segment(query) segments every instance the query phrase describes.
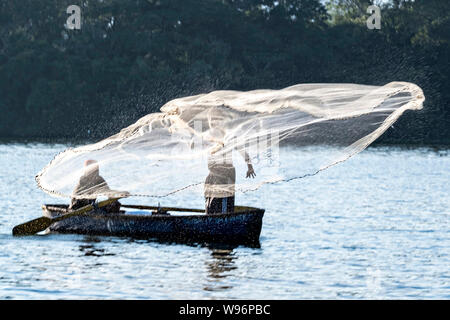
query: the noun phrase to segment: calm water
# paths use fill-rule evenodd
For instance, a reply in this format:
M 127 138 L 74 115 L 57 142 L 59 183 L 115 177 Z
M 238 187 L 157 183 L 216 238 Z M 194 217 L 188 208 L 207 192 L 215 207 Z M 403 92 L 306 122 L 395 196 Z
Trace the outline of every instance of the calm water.
M 34 182 L 34 175 L 66 146 L 60 145 L 30 144 L 0 144 L 0 299 L 212 299 L 303 299 L 316 298 L 335 299 L 420 298 L 450 298 L 450 159 L 448 150 L 385 148 L 371 148 L 342 164 L 313 177 L 279 185 L 266 186 L 258 191 L 239 196 L 237 203 L 266 208 L 261 238 L 261 248 L 211 248 L 200 246 L 174 245 L 120 238 L 52 235 L 14 238 L 10 234 L 13 226 L 39 216 L 41 203 L 62 202 L 39 191 Z M 203 206 L 202 199 L 174 200 L 161 205 Z M 291 157 L 297 157 L 293 149 Z

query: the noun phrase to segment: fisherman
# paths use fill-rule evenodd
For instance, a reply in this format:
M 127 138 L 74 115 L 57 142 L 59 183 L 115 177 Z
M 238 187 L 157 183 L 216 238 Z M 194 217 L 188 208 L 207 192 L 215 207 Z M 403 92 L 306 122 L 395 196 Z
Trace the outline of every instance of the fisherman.
M 96 198 L 94 195 L 113 191 L 109 187 L 104 178 L 99 175 L 99 166 L 96 160 L 86 160 L 84 163 L 84 174 L 80 177 L 79 181 L 73 190 L 71 203 L 68 210 L 75 210 L 90 204 L 95 205 Z M 117 201 L 102 208 L 103 211 L 110 212 L 119 212 L 121 204 Z
M 204 193 L 205 197 L 205 214 L 233 213 L 235 202 L 235 187 L 236 173 L 232 158 L 232 154 L 233 148 L 229 148 L 224 145 L 223 140 L 225 134 L 224 130 L 215 128 L 210 130 L 211 137 L 210 141 L 217 142 L 216 146 L 211 149 L 208 155 L 208 165 L 209 173 L 205 181 Z M 248 169 L 246 174 L 246 178 L 253 178 L 256 176 L 249 156 L 247 152 L 241 148 L 236 148 L 245 160 Z

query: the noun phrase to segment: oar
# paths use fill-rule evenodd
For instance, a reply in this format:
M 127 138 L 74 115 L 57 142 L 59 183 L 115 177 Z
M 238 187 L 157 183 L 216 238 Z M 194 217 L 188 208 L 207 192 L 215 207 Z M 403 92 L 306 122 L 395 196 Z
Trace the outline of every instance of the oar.
M 140 205 L 127 205 L 121 204 L 121 207 L 128 208 L 138 209 L 147 210 L 156 210 L 169 211 L 188 212 L 196 212 L 203 213 L 206 211 L 202 209 L 191 209 L 185 208 L 165 207 L 148 206 Z
M 60 216 L 55 218 L 41 217 L 19 225 L 15 226 L 12 231 L 13 236 L 28 235 L 32 235 L 44 230 L 48 228 L 52 223 L 63 220 L 70 217 L 81 215 L 94 209 L 94 205 L 88 205 L 69 213 Z M 97 207 L 103 207 L 108 205 L 116 201 L 121 198 L 114 198 L 99 202 Z

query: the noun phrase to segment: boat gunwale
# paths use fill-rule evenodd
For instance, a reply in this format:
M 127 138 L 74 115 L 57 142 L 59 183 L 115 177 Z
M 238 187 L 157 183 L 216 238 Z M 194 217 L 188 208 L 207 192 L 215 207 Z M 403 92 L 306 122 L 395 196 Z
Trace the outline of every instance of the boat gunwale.
M 89 212 L 82 214 L 79 216 L 89 217 L 114 218 L 137 219 L 174 219 L 181 218 L 186 219 L 190 219 L 223 218 L 227 218 L 234 217 L 242 215 L 259 214 L 264 214 L 266 210 L 260 208 L 245 206 L 235 206 L 235 209 L 241 209 L 237 212 L 230 213 L 208 214 L 176 215 L 172 215 L 152 213 L 147 215 L 145 214 L 127 214 L 127 210 L 125 213 L 116 212 L 118 213 Z M 53 211 L 48 209 L 48 206 L 62 207 L 66 205 L 47 204 L 42 206 L 44 210 Z M 197 209 L 191 209 L 194 210 L 199 210 Z M 185 211 L 188 212 L 189 209 Z

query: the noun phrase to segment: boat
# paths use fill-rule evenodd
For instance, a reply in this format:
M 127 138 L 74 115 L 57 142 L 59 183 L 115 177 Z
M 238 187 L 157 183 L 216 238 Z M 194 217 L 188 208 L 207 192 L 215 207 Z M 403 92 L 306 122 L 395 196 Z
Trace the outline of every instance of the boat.
M 131 205 L 122 205 L 121 209 L 124 207 L 132 209 L 142 209 L 138 211 L 127 211 L 121 210 L 116 213 L 107 213 L 100 210 L 96 210 L 80 215 L 69 217 L 51 224 L 44 233 L 76 234 L 108 236 L 122 236 L 143 239 L 156 239 L 165 241 L 197 243 L 258 244 L 262 225 L 262 221 L 265 210 L 246 206 L 236 206 L 233 213 L 205 215 L 204 210 L 196 209 L 167 208 Z M 68 205 L 50 205 L 42 205 L 45 217 L 55 218 L 69 212 Z M 171 214 L 170 211 L 177 212 L 177 214 Z

